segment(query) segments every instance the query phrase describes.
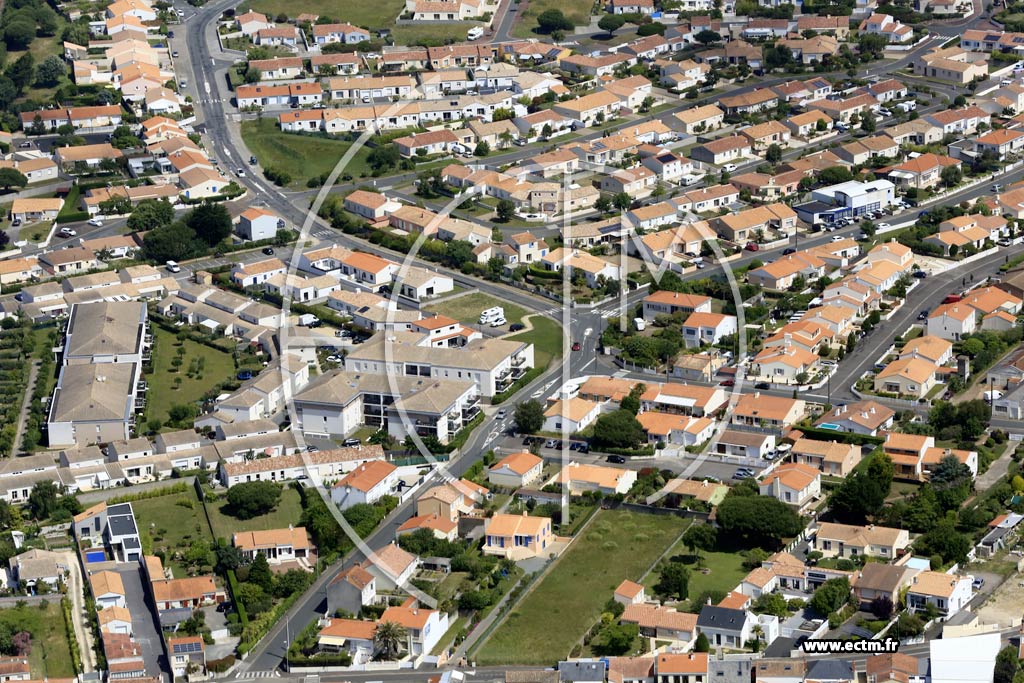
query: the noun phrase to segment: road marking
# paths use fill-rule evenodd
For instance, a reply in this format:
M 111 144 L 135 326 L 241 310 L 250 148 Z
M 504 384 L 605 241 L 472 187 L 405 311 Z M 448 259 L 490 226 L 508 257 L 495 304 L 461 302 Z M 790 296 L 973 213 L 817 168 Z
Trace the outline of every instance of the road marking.
M 205 90 L 208 95 L 212 94 L 211 86 L 210 85 L 209 81 L 204 81 L 204 86 Z

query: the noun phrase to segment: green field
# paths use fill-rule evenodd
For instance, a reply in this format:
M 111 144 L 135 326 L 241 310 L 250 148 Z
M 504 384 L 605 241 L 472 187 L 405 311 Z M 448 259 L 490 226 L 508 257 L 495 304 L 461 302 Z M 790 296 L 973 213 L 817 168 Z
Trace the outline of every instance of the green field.
M 276 508 L 269 514 L 246 520 L 241 520 L 227 514 L 223 509 L 228 503 L 223 499 L 208 503 L 208 507 L 213 534 L 216 539 L 224 539 L 230 544 L 233 533 L 238 532 L 286 528 L 290 525 L 297 525 L 302 514 L 301 499 L 298 491 L 291 487 L 286 487 Z
M 512 35 L 522 38 L 537 37 L 533 32 L 537 25 L 536 18 L 547 9 L 559 9 L 572 22 L 577 25 L 584 25 L 589 23 L 594 2 L 586 0 L 530 0 L 527 8 L 519 13 L 512 31 Z
M 614 590 L 625 579 L 638 580 L 668 547 L 674 543 L 687 525 L 687 521 L 678 517 L 647 515 L 624 511 L 599 511 L 590 525 L 572 544 L 550 572 L 493 633 L 476 655 L 475 660 L 482 666 L 505 664 L 551 664 L 567 657 L 573 646 L 599 618 L 604 604 L 611 598 Z
M 382 28 L 391 28 L 399 14 L 404 10 L 405 4 L 404 0 L 253 0 L 243 3 L 236 11 L 240 14 L 249 9 L 264 13 L 273 18 L 282 13 L 293 18 L 303 13 L 311 13 L 340 22 L 347 22 L 355 25 L 373 29 Z
M 286 173 L 292 177 L 291 187 L 305 187 L 308 179 L 330 173 L 352 144 L 345 141 L 315 136 L 286 133 L 279 130 L 275 120 L 270 118 L 242 121 L 241 130 L 246 147 L 256 156 L 263 169 L 272 168 Z M 352 158 L 343 173 L 358 177 L 370 171 L 366 161 L 369 149 L 364 147 Z
M 548 366 L 552 359 L 561 358 L 563 339 L 561 326 L 553 320 L 535 314 L 530 320 L 533 326 L 531 330 L 507 337 L 509 340 L 530 342 L 534 343 L 535 367 L 544 368 Z
M 0 610 L 0 621 L 8 627 L 13 634 L 24 630 L 31 634 L 31 651 L 28 657 L 32 676 L 36 681 L 44 678 L 73 678 L 75 673 L 71 657 L 64 617 L 59 595 L 55 595 L 44 604 L 28 605 Z
M 396 45 L 421 45 L 429 47 L 440 46 L 453 42 L 463 42 L 467 40 L 467 31 L 476 26 L 483 26 L 480 22 L 463 21 L 449 23 L 414 25 L 397 25 L 393 28 L 392 33 Z
M 522 307 L 499 300 L 487 294 L 479 292 L 469 294 L 438 303 L 430 306 L 431 311 L 453 318 L 461 322 L 476 325 L 479 321 L 481 311 L 500 305 L 504 310 L 506 319 L 510 324 L 521 322 L 526 312 Z
M 154 326 L 153 372 L 146 376 L 149 386 L 147 397 L 147 418 L 157 418 L 166 423 L 171 407 L 177 404 L 189 404 L 201 400 L 205 394 L 221 382 L 234 376 L 235 372 L 234 363 L 231 355 L 187 339 L 183 343 L 183 347 L 177 347 L 176 335 L 162 328 Z M 183 362 L 175 373 L 173 363 L 177 355 L 178 348 L 185 348 Z M 203 371 L 189 375 L 190 367 L 196 359 L 202 359 Z
M 131 502 L 142 540 L 143 550 L 147 554 L 163 551 L 165 559 L 164 566 L 171 568 L 175 577 L 187 576 L 188 572 L 183 564 L 174 557 L 176 553 L 185 553 L 193 542 L 199 540 L 212 545 L 210 531 L 201 505 L 194 490 L 190 487 L 187 492 L 173 494 Z
M 702 554 L 704 573 L 695 563 L 687 563 L 690 570 L 689 595 L 692 600 L 705 591 L 717 591 L 728 593 L 738 586 L 748 572 L 742 566 L 743 558 L 736 552 L 706 552 Z M 659 576 L 656 570 L 646 577 L 643 582 L 649 593 L 653 595 L 653 587 L 659 582 Z M 681 541 L 671 552 L 668 557 L 681 555 L 688 558 L 692 557 L 688 548 Z

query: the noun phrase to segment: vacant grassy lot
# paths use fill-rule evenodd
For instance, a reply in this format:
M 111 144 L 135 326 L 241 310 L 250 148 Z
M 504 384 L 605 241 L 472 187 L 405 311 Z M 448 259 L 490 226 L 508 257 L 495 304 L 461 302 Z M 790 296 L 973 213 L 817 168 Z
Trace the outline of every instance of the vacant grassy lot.
M 692 557 L 688 548 L 680 542 L 668 557 L 679 556 L 685 557 L 690 570 L 689 595 L 692 600 L 705 591 L 718 591 L 727 593 L 734 589 L 748 573 L 742 566 L 742 557 L 737 553 L 718 552 L 702 553 L 702 568 L 699 568 L 695 562 L 691 562 Z M 656 571 L 645 577 L 643 582 L 649 593 L 653 595 L 653 587 L 659 582 L 659 576 Z M 707 569 L 707 573 L 703 573 L 702 569 Z
M 291 187 L 306 187 L 307 180 L 331 172 L 352 143 L 328 138 L 282 132 L 277 127 L 275 120 L 267 118 L 242 121 L 242 136 L 247 147 L 264 169 L 271 168 L 287 173 L 292 178 Z M 352 158 L 344 172 L 357 178 L 368 171 L 366 159 L 370 149 L 364 147 Z
M 188 404 L 198 401 L 219 383 L 235 375 L 234 363 L 231 355 L 187 339 L 179 347 L 177 337 L 172 333 L 154 325 L 153 372 L 146 377 L 149 387 L 147 394 L 147 419 L 157 418 L 164 422 L 168 420 L 170 408 L 177 404 Z M 185 349 L 181 364 L 175 370 L 174 363 L 180 349 Z
M 595 4 L 589 0 L 530 0 L 528 7 L 519 14 L 512 31 L 513 36 L 525 38 L 536 36 L 533 32 L 537 25 L 536 17 L 547 9 L 560 9 L 566 17 L 576 25 L 584 25 L 589 23 L 592 9 Z
M 546 368 L 553 359 L 562 357 L 562 329 L 560 325 L 551 319 L 536 315 L 529 319 L 534 329 L 508 337 L 510 340 L 531 342 L 534 344 L 535 368 Z
M 0 610 L 0 622 L 9 628 L 12 633 L 26 631 L 31 634 L 31 651 L 29 657 L 30 668 L 33 679 L 54 678 L 72 678 L 75 674 L 72 663 L 63 612 L 61 608 L 59 595 L 55 595 L 43 605 L 28 605 Z
M 581 537 L 577 538 L 551 571 L 517 607 L 491 636 L 477 654 L 475 659 L 482 665 L 515 664 L 551 664 L 568 656 L 572 647 L 600 616 L 604 604 L 610 599 L 615 588 L 625 579 L 637 580 L 660 555 L 663 551 L 674 543 L 687 524 L 686 520 L 672 516 L 643 515 L 626 511 L 600 511 Z
M 225 509 L 227 505 L 226 500 L 222 499 L 209 503 L 208 507 L 214 538 L 223 539 L 230 543 L 233 533 L 237 532 L 286 528 L 290 525 L 297 525 L 302 513 L 300 496 L 297 490 L 290 487 L 286 487 L 277 506 L 273 512 L 249 520 L 240 520 L 228 514 Z
M 430 306 L 431 311 L 456 319 L 461 322 L 476 325 L 482 311 L 493 307 L 500 306 L 504 309 L 506 320 L 510 323 L 519 323 L 526 312 L 522 307 L 499 300 L 487 294 L 475 292 Z
M 391 28 L 395 20 L 405 7 L 405 0 L 251 0 L 238 8 L 237 12 L 242 13 L 248 9 L 264 13 L 272 18 L 282 13 L 290 17 L 295 17 L 303 13 L 310 13 L 340 21 L 372 29 Z
M 397 45 L 421 45 L 429 47 L 444 45 L 451 41 L 462 42 L 467 41 L 467 31 L 476 26 L 482 26 L 479 22 L 464 21 L 438 24 L 408 25 L 396 25 L 391 32 Z
M 171 568 L 175 577 L 188 576 L 187 570 L 179 559 L 189 548 L 193 542 L 198 540 L 212 545 L 210 530 L 200 503 L 194 490 L 190 488 L 185 492 L 131 502 L 142 539 L 143 549 L 147 555 L 163 550 L 165 558 L 164 566 Z

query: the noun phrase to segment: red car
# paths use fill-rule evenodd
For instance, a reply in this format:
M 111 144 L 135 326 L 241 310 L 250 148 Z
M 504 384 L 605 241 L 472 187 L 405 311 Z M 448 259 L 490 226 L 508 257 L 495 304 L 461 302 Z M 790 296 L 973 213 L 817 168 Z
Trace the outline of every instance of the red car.
M 946 296 L 942 303 L 947 304 L 955 303 L 961 301 L 962 297 L 959 295 L 953 294 Z
M 579 342 L 575 342 L 572 346 L 572 351 L 580 351 L 582 347 L 580 343 Z
M 759 251 L 759 245 L 754 242 L 749 242 L 745 245 L 745 249 L 749 251 L 755 252 Z
M 720 382 L 720 386 L 731 387 L 733 387 L 735 384 L 734 380 L 730 379 L 727 379 Z

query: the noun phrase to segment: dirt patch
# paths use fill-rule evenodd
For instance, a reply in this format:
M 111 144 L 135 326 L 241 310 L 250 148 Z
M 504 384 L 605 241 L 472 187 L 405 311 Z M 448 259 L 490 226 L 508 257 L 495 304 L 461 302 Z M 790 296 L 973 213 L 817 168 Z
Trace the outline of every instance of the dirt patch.
M 997 623 L 1001 626 L 1007 627 L 1020 622 L 1024 608 L 1024 577 L 1016 574 L 1004 581 L 977 611 L 981 623 Z

